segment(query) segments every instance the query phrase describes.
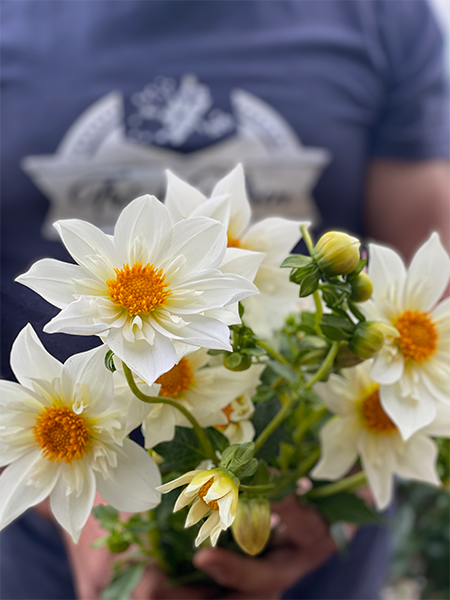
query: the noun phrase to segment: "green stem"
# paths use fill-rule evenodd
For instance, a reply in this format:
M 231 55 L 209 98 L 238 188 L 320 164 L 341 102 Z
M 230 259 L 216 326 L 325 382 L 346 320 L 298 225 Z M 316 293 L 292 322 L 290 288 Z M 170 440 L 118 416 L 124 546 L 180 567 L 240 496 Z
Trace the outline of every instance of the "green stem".
M 307 227 L 306 225 L 301 225 L 300 229 L 302 233 L 303 239 L 311 256 L 312 256 L 313 252 L 313 243 Z
M 298 466 L 296 472 L 296 479 L 304 476 L 308 473 L 318 460 L 320 456 L 320 450 L 321 449 L 317 448 L 311 452 Z
M 284 393 L 280 392 L 279 396 L 283 404 L 282 408 L 280 410 L 268 424 L 260 434 L 255 442 L 254 454 L 256 454 L 262 446 L 267 440 L 275 430 L 283 421 L 289 413 L 296 400 L 295 398 Z
M 290 364 L 288 360 L 283 356 L 279 353 L 266 342 L 263 340 L 257 340 L 257 344 L 265 350 L 269 355 L 270 356 L 282 364 L 289 366 L 290 366 Z
M 316 310 L 314 326 L 314 328 L 316 332 L 319 336 L 322 336 L 322 331 L 320 325 L 321 319 L 322 321 L 323 312 L 321 299 L 318 290 L 316 290 L 313 294 Z
M 134 395 L 140 400 L 147 403 L 154 404 L 160 403 L 169 405 L 175 408 L 181 412 L 191 424 L 207 457 L 211 459 L 217 466 L 218 463 L 218 459 L 208 438 L 196 419 L 180 404 L 172 399 L 161 396 L 156 396 L 152 397 L 146 395 L 140 391 L 134 379 L 133 374 L 129 368 L 125 363 L 122 363 L 126 379 L 129 386 Z
M 311 388 L 314 384 L 322 378 L 332 366 L 333 364 L 339 348 L 339 342 L 333 342 L 327 355 L 321 366 L 312 378 L 308 382 L 305 387 L 307 389 Z
M 150 543 L 151 549 L 150 555 L 154 557 L 162 571 L 166 573 L 171 573 L 171 566 L 158 551 L 161 546 L 159 531 L 157 525 L 148 531 L 148 538 Z M 155 520 L 154 510 L 148 511 L 149 521 L 154 522 Z
M 321 497 L 325 497 L 342 492 L 352 492 L 362 487 L 367 484 L 365 472 L 361 471 L 360 472 L 335 482 L 322 486 L 316 488 L 307 493 L 306 496 L 316 498 Z

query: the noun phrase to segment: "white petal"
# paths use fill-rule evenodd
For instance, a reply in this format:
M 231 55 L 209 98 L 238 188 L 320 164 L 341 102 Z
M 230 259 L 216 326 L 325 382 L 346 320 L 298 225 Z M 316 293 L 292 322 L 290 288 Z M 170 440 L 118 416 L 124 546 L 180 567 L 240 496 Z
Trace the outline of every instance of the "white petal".
M 168 250 L 171 240 L 172 222 L 167 208 L 154 196 L 145 195 L 134 200 L 126 206 L 120 215 L 115 226 L 114 241 L 117 248 L 120 264 L 127 264 L 131 266 L 137 262 L 152 263 L 156 266 Z
M 264 254 L 260 252 L 254 252 L 240 248 L 227 248 L 224 258 L 219 268 L 222 273 L 235 273 L 253 282 L 259 267 L 264 259 Z
M 399 310 L 403 310 L 404 306 L 404 285 L 406 277 L 406 271 L 403 263 L 400 257 L 392 250 L 383 246 L 373 244 L 369 244 L 369 260 L 368 273 L 372 281 L 373 287 L 373 297 L 378 302 L 383 302 L 387 301 L 395 305 Z
M 195 188 L 175 175 L 175 174 L 168 170 L 166 171 L 167 181 L 167 190 L 165 200 L 165 205 L 168 209 L 174 223 L 188 217 L 200 206 L 207 200 L 203 194 Z
M 97 474 L 97 488 L 101 496 L 110 504 L 117 509 L 127 512 L 138 512 L 154 508 L 160 502 L 161 494 L 155 488 L 161 484 L 161 476 L 157 465 L 146 451 L 136 443 L 128 439 L 123 439 L 123 447 L 114 447 L 118 460 L 117 467 L 111 470 L 106 481 L 101 474 Z
M 175 412 L 178 410 L 168 405 L 154 405 L 154 409 L 143 422 L 143 430 L 145 438 L 145 448 L 152 448 L 162 442 L 171 441 L 175 435 Z M 161 407 L 159 411 L 154 410 L 159 406 Z M 156 419 L 153 414 L 153 413 L 157 414 Z
M 335 374 L 331 374 L 329 380 L 325 383 L 319 382 L 314 385 L 314 389 L 328 409 L 333 413 L 339 415 L 352 415 L 355 411 L 355 403 L 353 399 L 356 394 L 347 378 L 339 376 Z
M 17 337 L 12 347 L 11 356 L 11 367 L 18 381 L 26 387 L 32 388 L 32 379 L 36 378 L 45 380 L 51 382 L 56 378 L 60 378 L 62 371 L 62 364 L 55 358 L 48 353 L 45 349 L 31 325 L 27 324 L 21 331 Z
M 50 503 L 52 511 L 56 519 L 59 523 L 71 536 L 75 543 L 78 541 L 81 531 L 89 516 L 94 503 L 96 488 L 94 475 L 91 469 L 82 461 L 75 461 L 70 465 L 62 465 L 64 469 L 71 470 L 77 470 L 76 478 L 81 480 L 81 490 L 75 490 L 69 492 L 65 477 L 60 476 L 53 490 L 50 495 Z
M 231 347 L 229 341 L 229 328 L 225 325 L 216 320 L 204 315 L 190 315 L 188 324 L 178 329 L 172 325 L 169 321 L 165 321 L 163 325 L 167 336 L 172 337 L 190 345 L 212 349 L 222 349 L 231 351 Z M 169 371 L 170 367 L 163 372 Z
M 75 397 L 80 386 L 87 387 L 90 394 L 86 397 L 85 402 L 97 414 L 111 406 L 114 396 L 114 390 L 112 374 L 105 366 L 105 357 L 108 347 L 104 345 L 89 351 L 73 355 L 64 364 L 62 376 L 62 388 L 67 402 L 71 403 Z M 83 388 L 80 390 L 83 395 Z
M 178 271 L 176 283 L 178 285 L 186 279 L 191 277 L 193 272 L 199 272 L 209 269 L 215 268 L 219 266 L 224 256 L 227 244 L 226 232 L 223 226 L 219 223 L 205 217 L 197 217 L 175 223 L 173 230 L 173 238 L 171 247 L 169 253 L 172 257 L 181 254 L 186 258 L 186 262 Z
M 221 322 L 228 326 L 242 323 L 239 314 L 239 307 L 238 303 L 234 303 L 225 307 L 213 309 L 205 311 L 205 315 Z
M 265 253 L 266 257 L 264 262 L 279 267 L 282 262 L 289 254 L 302 237 L 300 227 L 303 224 L 308 225 L 308 223 L 304 223 L 292 221 L 277 217 L 273 217 L 261 221 L 252 226 L 241 240 L 242 247 L 252 250 Z
M 321 448 L 321 458 L 317 464 L 311 472 L 312 477 L 316 479 L 325 479 L 334 481 L 345 475 L 354 464 L 357 458 L 358 454 L 356 446 L 356 432 L 353 425 L 353 419 L 336 417 L 329 420 L 320 432 Z
M 112 238 L 90 223 L 80 220 L 72 219 L 55 222 L 54 226 L 57 230 L 69 252 L 76 262 L 84 267 L 100 280 L 105 281 L 115 276 L 114 269 L 118 262 L 117 255 Z
M 446 289 L 450 276 L 450 260 L 440 241 L 437 233 L 433 233 L 427 242 L 418 250 L 413 259 L 408 272 L 406 288 L 406 304 L 405 308 L 411 310 L 428 311 L 435 305 Z
M 438 403 L 436 407 L 436 415 L 434 420 L 421 431 L 421 433 L 425 433 L 432 436 L 437 437 L 450 437 L 450 406 Z
M 381 385 L 379 389 L 380 401 L 385 412 L 397 426 L 404 440 L 406 440 L 415 432 L 429 424 L 434 420 L 436 413 L 436 404 L 434 399 L 427 393 L 423 393 L 423 388 L 418 391 L 419 401 L 409 396 L 402 396 L 401 391 L 401 387 L 398 383 L 390 386 Z
M 186 528 L 197 523 L 201 519 L 208 513 L 210 509 L 205 503 L 198 499 L 193 504 L 188 513 L 185 524 Z
M 231 526 L 234 520 L 235 516 L 231 514 L 231 509 L 235 495 L 231 491 L 218 501 L 219 513 L 222 528 L 227 528 Z
M 218 511 L 213 511 L 209 518 L 205 522 L 200 529 L 195 542 L 195 546 L 197 547 L 206 539 L 211 535 L 215 528 L 220 527 L 220 519 Z
M 41 459 L 41 454 L 38 448 L 20 458 L 4 470 L 0 477 L 0 487 L 2 491 L 0 498 L 0 528 L 3 528 L 29 508 L 36 505 L 47 497 L 53 488 L 58 477 L 58 463 Z M 31 479 L 36 472 L 39 469 L 39 478 L 31 483 Z M 46 463 L 42 469 L 43 460 Z
M 50 303 L 61 309 L 65 307 L 75 299 L 75 288 L 73 280 L 83 278 L 87 275 L 80 266 L 66 263 L 53 259 L 42 259 L 33 264 L 29 271 L 15 279 L 25 285 L 37 293 Z
M 110 330 L 107 340 L 107 344 L 114 353 L 135 373 L 149 385 L 152 385 L 158 377 L 172 368 L 176 362 L 176 354 L 172 343 L 168 338 L 156 333 L 155 338 L 155 343 L 150 346 L 146 340 L 136 341 L 132 343 L 128 342 L 123 338 L 122 332 L 119 328 L 118 330 Z
M 399 352 L 393 355 L 385 345 L 374 359 L 371 375 L 374 380 L 381 384 L 390 385 L 400 380 L 404 371 L 404 356 Z
M 50 321 L 45 325 L 44 330 L 47 333 L 65 333 L 79 335 L 93 335 L 102 333 L 106 331 L 110 328 L 110 324 L 94 322 L 93 319 L 100 317 L 95 304 L 95 300 L 90 297 L 80 297 L 79 299 L 71 303 Z
M 202 216 L 210 218 L 219 222 L 227 229 L 230 217 L 231 205 L 231 201 L 230 197 L 225 195 L 226 196 L 218 196 L 208 200 L 196 209 L 191 215 L 193 217 Z
M 240 163 L 226 176 L 217 183 L 212 192 L 211 198 L 225 195 L 231 197 L 231 214 L 228 229 L 228 234 L 233 238 L 239 238 L 241 234 L 250 222 L 251 210 L 249 202 L 246 194 L 245 177 L 243 169 Z
M 157 487 L 157 490 L 163 493 L 169 492 L 179 486 L 184 485 L 191 482 L 193 478 L 197 475 L 198 471 L 190 471 L 179 477 L 171 481 Z
M 409 439 L 405 446 L 404 451 L 397 455 L 396 473 L 403 477 L 414 479 L 435 485 L 441 485 L 441 481 L 436 470 L 436 463 L 438 455 L 438 448 L 434 442 L 422 434 L 418 434 Z
M 393 483 L 392 466 L 390 461 L 382 461 L 378 464 L 376 466 L 365 458 L 364 452 L 361 457 L 363 469 L 366 473 L 370 487 L 373 493 L 376 505 L 379 510 L 385 510 L 391 501 L 393 493 Z

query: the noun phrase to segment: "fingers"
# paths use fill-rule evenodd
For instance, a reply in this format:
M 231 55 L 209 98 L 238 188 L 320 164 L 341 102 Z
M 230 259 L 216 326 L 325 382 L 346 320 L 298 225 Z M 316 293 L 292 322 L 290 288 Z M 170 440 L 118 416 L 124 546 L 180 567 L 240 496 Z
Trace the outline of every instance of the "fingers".
M 327 524 L 318 512 L 300 504 L 297 497 L 292 494 L 279 503 L 272 503 L 272 510 L 280 516 L 282 523 L 284 527 L 279 529 L 286 532 L 289 539 L 293 541 L 295 545 L 301 548 L 308 548 L 324 538 L 332 539 L 329 535 L 329 529 Z

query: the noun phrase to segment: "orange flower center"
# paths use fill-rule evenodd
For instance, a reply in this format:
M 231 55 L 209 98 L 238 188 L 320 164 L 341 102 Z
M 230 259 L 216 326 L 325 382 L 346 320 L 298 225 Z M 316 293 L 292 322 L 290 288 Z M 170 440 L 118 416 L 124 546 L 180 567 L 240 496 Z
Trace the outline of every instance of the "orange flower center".
M 234 238 L 228 235 L 227 237 L 228 241 L 227 243 L 227 247 L 233 247 L 240 248 L 240 239 L 238 238 Z
M 396 426 L 384 411 L 379 400 L 379 393 L 378 387 L 363 400 L 361 409 L 365 424 L 368 429 L 377 433 L 384 434 L 390 434 L 397 430 Z
M 193 374 L 188 361 L 186 358 L 182 358 L 173 368 L 166 373 L 160 376 L 156 381 L 156 383 L 161 384 L 160 395 L 170 398 L 175 398 L 184 392 L 190 387 L 193 378 Z
M 435 326 L 427 312 L 421 312 L 405 311 L 398 319 L 395 325 L 400 334 L 398 342 L 400 348 L 406 360 L 410 359 L 417 362 L 421 362 L 427 359 L 436 352 L 436 341 L 438 337 Z
M 221 409 L 223 413 L 224 413 L 228 420 L 228 422 L 232 422 L 230 417 L 233 410 L 231 403 L 225 407 Z M 228 425 L 223 425 L 219 424 L 221 425 L 214 425 L 214 428 L 222 432 L 226 429 Z
M 218 502 L 217 500 L 213 500 L 209 502 L 205 502 L 204 498 L 211 487 L 213 483 L 214 479 L 212 478 L 204 484 L 201 487 L 198 492 L 198 495 L 204 504 L 206 504 L 210 509 L 215 510 L 219 510 Z
M 70 409 L 66 407 L 54 407 L 47 407 L 36 417 L 36 424 L 32 429 L 35 440 L 39 445 L 44 457 L 50 460 L 60 463 L 64 460 L 65 462 L 70 464 L 74 458 L 81 459 L 87 452 L 87 448 L 91 445 L 90 438 L 90 432 L 85 417 L 76 414 Z
M 166 304 L 170 292 L 168 288 L 170 284 L 165 282 L 165 278 L 162 269 L 157 270 L 154 266 L 148 263 L 143 267 L 141 262 L 134 264 L 131 269 L 128 264 L 124 264 L 122 269 L 115 269 L 116 275 L 116 279 L 107 280 L 108 291 L 111 298 L 115 303 L 125 308 L 130 315 L 135 316 L 144 312 L 150 312 L 154 310 L 158 307 Z

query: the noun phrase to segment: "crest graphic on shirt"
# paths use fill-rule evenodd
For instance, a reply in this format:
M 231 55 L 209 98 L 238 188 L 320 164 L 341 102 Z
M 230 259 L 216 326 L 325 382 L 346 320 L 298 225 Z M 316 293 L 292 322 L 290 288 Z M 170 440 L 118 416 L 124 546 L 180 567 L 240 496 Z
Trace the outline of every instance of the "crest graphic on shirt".
M 310 192 L 330 158 L 328 150 L 303 146 L 294 130 L 280 114 L 264 101 L 242 89 L 233 89 L 230 93 L 231 113 L 214 106 L 210 88 L 192 75 L 186 75 L 178 81 L 168 77 L 160 77 L 128 98 L 118 92 L 112 92 L 101 98 L 80 115 L 66 133 L 54 154 L 24 157 L 22 167 L 49 200 L 50 206 L 43 228 L 43 236 L 54 240 L 57 236 L 52 224 L 58 219 L 77 218 L 89 221 L 109 233 L 123 207 L 137 196 L 148 193 L 164 199 L 166 182 L 165 170 L 169 169 L 208 195 L 217 181 L 241 162 L 245 169 L 249 196 L 255 221 L 273 215 L 317 222 L 321 219 Z M 186 151 L 191 145 L 199 150 Z

